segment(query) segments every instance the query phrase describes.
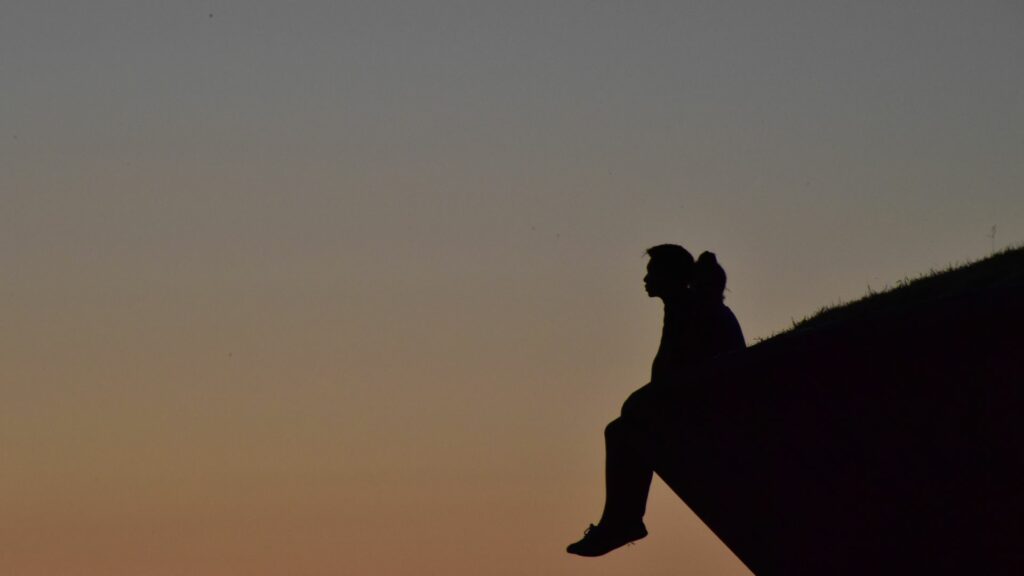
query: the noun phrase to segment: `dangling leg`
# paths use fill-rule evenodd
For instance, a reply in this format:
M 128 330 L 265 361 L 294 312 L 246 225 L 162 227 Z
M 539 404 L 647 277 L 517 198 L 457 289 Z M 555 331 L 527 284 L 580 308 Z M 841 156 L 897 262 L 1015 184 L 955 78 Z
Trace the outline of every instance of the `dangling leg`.
M 648 493 L 653 476 L 651 439 L 643 421 L 622 417 L 611 422 L 605 429 L 606 451 L 606 498 L 604 511 L 598 525 L 591 525 L 582 539 L 566 548 L 568 552 L 584 556 L 600 556 L 623 545 L 646 536 L 647 532 L 642 520 L 645 512 Z
M 609 424 L 605 430 L 606 454 L 606 501 L 600 524 L 618 526 L 634 526 L 642 523 L 653 475 L 652 440 L 644 422 L 620 417 Z

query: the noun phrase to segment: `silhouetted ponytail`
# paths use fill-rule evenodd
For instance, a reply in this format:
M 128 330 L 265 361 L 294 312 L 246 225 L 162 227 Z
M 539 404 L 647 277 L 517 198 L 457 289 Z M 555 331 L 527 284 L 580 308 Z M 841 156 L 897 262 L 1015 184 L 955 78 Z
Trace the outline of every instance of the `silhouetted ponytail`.
M 698 295 L 705 298 L 717 300 L 723 300 L 726 283 L 726 274 L 723 267 L 717 262 L 716 254 L 706 251 L 699 255 L 694 268 L 694 275 L 693 288 Z

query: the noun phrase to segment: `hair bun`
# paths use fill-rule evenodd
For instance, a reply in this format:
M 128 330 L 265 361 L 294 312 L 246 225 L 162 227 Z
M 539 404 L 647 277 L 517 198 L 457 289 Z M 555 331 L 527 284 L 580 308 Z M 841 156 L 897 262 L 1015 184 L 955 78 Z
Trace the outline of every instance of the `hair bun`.
M 697 263 L 707 265 L 712 265 L 717 264 L 717 259 L 715 254 L 709 251 L 705 251 L 700 254 L 698 258 Z
M 720 300 L 724 298 L 724 292 L 727 280 L 725 271 L 718 263 L 715 254 L 706 250 L 699 256 L 695 266 L 694 283 L 694 287 L 698 294 L 708 297 L 715 298 Z

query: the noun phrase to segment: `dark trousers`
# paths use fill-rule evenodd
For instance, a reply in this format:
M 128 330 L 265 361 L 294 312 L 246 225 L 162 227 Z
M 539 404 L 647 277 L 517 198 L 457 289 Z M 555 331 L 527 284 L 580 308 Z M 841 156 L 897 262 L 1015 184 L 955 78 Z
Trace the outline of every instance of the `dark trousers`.
M 655 411 L 657 404 L 656 391 L 650 383 L 635 391 L 624 403 L 621 416 L 609 423 L 605 429 L 606 457 L 606 499 L 601 524 L 631 525 L 641 522 L 645 512 L 648 495 L 653 475 L 657 467 L 660 441 L 655 421 Z

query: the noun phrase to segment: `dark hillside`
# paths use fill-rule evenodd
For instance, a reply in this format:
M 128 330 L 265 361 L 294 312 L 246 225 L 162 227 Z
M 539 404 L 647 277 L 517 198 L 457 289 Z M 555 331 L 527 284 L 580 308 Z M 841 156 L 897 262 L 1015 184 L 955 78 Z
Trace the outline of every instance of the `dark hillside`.
M 736 354 L 708 363 L 666 399 L 663 426 L 668 440 L 660 476 L 756 574 L 856 574 L 877 573 L 1024 574 L 1024 429 L 1019 421 L 1024 409 L 1024 250 L 1014 250 L 966 267 L 932 275 L 838 309 L 828 310 L 785 333 Z

